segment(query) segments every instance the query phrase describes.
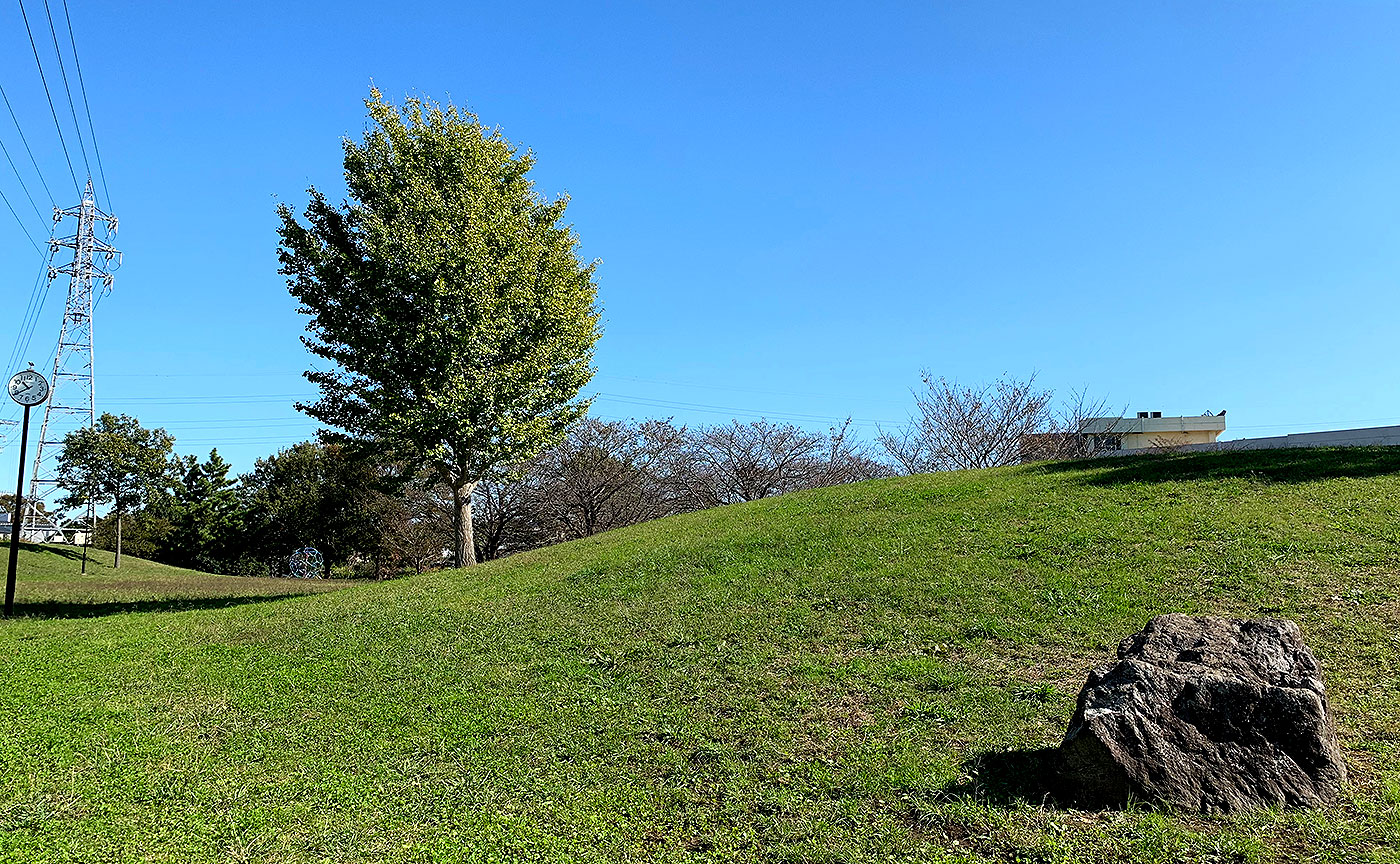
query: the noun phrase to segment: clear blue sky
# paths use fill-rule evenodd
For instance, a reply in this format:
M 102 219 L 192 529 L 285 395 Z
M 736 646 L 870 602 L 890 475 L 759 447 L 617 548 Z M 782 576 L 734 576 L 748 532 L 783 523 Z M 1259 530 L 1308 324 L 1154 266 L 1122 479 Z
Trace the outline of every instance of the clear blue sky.
M 169 428 L 187 453 L 215 446 L 240 469 L 315 429 L 290 407 L 308 358 L 296 340 L 304 325 L 276 272 L 274 202 L 304 203 L 306 185 L 340 189 L 340 137 L 360 135 L 370 81 L 396 99 L 409 92 L 460 102 L 538 154 L 538 188 L 574 196 L 569 214 L 597 271 L 606 324 L 592 387 L 602 416 L 669 416 L 693 423 L 765 415 L 823 428 L 830 418 L 901 421 L 921 368 L 968 382 L 1035 371 L 1054 389 L 1084 388 L 1116 407 L 1188 414 L 1229 408 L 1230 437 L 1400 422 L 1395 380 L 1400 263 L 1400 5 L 1387 2 L 538 4 L 295 2 L 105 4 L 68 0 L 126 264 L 96 317 L 99 407 Z M 0 77 L 57 201 L 76 201 L 17 7 L 0 10 Z M 39 261 L 13 218 L 0 208 L 0 274 L 8 304 L 0 344 L 9 349 Z M 27 358 L 45 367 L 58 327 L 62 283 L 49 298 Z M 47 231 L 2 161 L 0 187 L 37 235 Z M 39 188 L 8 116 L 0 112 L 0 134 L 33 191 Z M 49 44 L 47 75 L 72 148 L 76 140 Z M 41 0 L 25 0 L 42 52 L 48 38 Z

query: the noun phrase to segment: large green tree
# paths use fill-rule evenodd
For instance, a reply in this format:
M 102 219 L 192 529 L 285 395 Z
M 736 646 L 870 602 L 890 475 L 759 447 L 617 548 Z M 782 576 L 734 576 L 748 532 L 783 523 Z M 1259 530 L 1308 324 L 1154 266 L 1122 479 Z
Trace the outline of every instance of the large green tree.
M 171 455 L 174 439 L 162 429 L 146 429 L 132 416 L 103 413 L 95 425 L 74 430 L 65 437 L 57 466 L 58 485 L 68 494 L 57 503 L 64 509 L 84 507 L 91 501 L 99 505 L 111 504 L 116 521 L 114 569 L 121 565 L 121 528 L 123 516 L 141 507 L 167 487 L 171 478 Z
M 303 340 L 311 352 L 336 364 L 333 369 L 306 373 L 320 389 L 320 399 L 297 407 L 325 424 L 376 444 L 410 467 L 429 466 L 452 491 L 457 565 L 475 563 L 470 501 L 476 484 L 505 466 L 523 463 L 556 440 L 588 407 L 577 395 L 593 374 L 592 354 L 600 333 L 593 264 L 579 260 L 577 235 L 563 220 L 568 198 L 543 199 L 527 176 L 536 159 L 464 110 L 413 98 L 393 107 L 374 89 L 366 103 L 371 123 L 362 142 L 344 141 L 344 170 L 349 199 L 338 207 L 312 186 L 303 224 L 285 204 L 279 207 L 280 262 L 291 292 L 310 319 Z
M 351 454 L 346 446 L 337 443 L 303 442 L 256 461 L 253 471 L 240 477 L 249 530 L 245 542 L 264 558 L 283 559 L 299 547 L 311 545 L 323 552 L 326 566 L 343 564 L 356 552 L 372 551 L 372 523 L 368 502 L 375 490 L 372 466 Z

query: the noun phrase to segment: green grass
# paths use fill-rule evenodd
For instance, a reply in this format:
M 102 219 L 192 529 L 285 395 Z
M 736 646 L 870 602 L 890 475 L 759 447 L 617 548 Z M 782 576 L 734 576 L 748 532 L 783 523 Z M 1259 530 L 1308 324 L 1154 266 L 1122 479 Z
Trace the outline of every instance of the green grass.
M 182 611 L 120 611 L 84 618 L 78 606 L 103 603 L 103 579 L 53 575 L 21 583 L 21 599 L 83 584 L 66 617 L 24 618 L 0 625 L 0 861 L 1021 861 L 1400 861 L 1400 449 L 1370 450 L 1217 453 L 948 474 L 868 482 L 668 519 L 478 567 L 306 596 Z M 1353 780 L 1346 798 L 1323 810 L 1208 819 L 1140 811 L 1096 813 L 1062 810 L 1018 798 L 1018 778 L 989 770 L 1004 754 L 1057 744 L 1086 672 L 1150 616 L 1169 611 L 1293 617 L 1322 661 Z
M 124 555 L 120 569 L 113 569 L 114 553 L 91 548 L 85 553 L 81 547 L 21 543 L 17 565 L 16 617 L 60 618 L 93 617 L 122 613 L 217 608 L 334 590 L 343 583 L 325 581 L 228 577 L 175 567 Z M 0 540 L 0 567 L 8 563 L 9 542 Z

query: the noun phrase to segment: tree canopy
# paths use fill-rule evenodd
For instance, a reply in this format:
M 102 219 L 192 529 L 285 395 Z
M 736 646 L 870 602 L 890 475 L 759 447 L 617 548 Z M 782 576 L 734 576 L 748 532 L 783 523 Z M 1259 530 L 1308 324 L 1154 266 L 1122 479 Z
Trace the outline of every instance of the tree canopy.
M 68 494 L 57 503 L 64 509 L 86 506 L 90 500 L 98 505 L 111 504 L 117 521 L 117 531 L 114 567 L 120 567 L 121 543 L 120 527 L 123 515 L 144 506 L 152 496 L 163 490 L 171 468 L 170 455 L 175 439 L 162 429 L 146 429 L 132 416 L 103 413 L 94 426 L 77 429 L 65 436 L 56 471 L 59 486 Z
M 577 395 L 591 377 L 593 349 L 600 334 L 593 264 L 579 260 L 577 235 L 563 220 L 568 198 L 542 199 L 527 176 L 536 160 L 465 110 L 412 98 L 397 108 L 374 89 L 366 103 L 371 124 L 362 142 L 344 141 L 344 169 L 349 199 L 338 207 L 312 186 L 303 224 L 286 204 L 279 206 L 280 268 L 309 323 L 303 341 L 314 354 L 334 363 L 334 368 L 306 373 L 321 391 L 318 400 L 297 407 L 314 418 L 357 439 L 371 441 L 411 466 L 430 465 L 453 492 L 458 565 L 474 561 L 470 507 L 474 485 L 505 466 L 523 463 L 554 442 L 588 407 Z

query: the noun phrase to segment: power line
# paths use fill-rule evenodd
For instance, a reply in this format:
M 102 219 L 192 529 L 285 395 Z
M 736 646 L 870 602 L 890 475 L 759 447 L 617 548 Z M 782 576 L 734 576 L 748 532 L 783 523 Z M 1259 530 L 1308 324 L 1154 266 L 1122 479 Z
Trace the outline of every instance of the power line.
M 72 96 L 60 47 L 48 0 L 43 0 L 45 9 L 46 17 L 48 21 L 64 88 L 70 107 L 70 111 L 75 127 L 86 171 L 88 178 L 92 176 L 91 167 L 87 157 L 85 145 Z
M 52 280 L 48 278 L 48 272 L 52 262 L 52 246 L 50 253 L 44 257 L 39 275 L 36 281 L 41 290 L 30 292 L 36 298 L 21 332 L 21 337 L 15 344 L 14 355 L 11 359 L 11 366 L 15 365 L 28 351 L 42 310 L 47 299 L 49 288 L 52 284 Z
M 313 420 L 302 421 L 281 419 L 287 422 L 253 422 L 237 420 L 216 421 L 204 420 L 182 420 L 166 421 L 143 419 L 151 425 L 188 432 L 219 431 L 229 429 L 245 430 L 262 429 L 290 429 L 295 428 L 306 429 L 316 427 L 317 423 Z
M 220 394 L 137 396 L 127 397 L 126 401 L 172 402 L 177 404 L 190 403 L 216 403 L 231 399 L 243 400 L 254 399 L 261 401 L 284 399 L 296 399 L 311 398 L 317 395 L 316 393 L 253 393 L 249 394 Z
M 68 8 L 67 0 L 62 0 L 64 12 L 73 53 L 74 63 L 80 85 L 80 90 L 90 131 L 90 136 L 99 170 L 99 175 L 102 185 L 104 198 L 107 202 L 107 208 L 111 210 L 111 203 L 104 169 L 98 145 L 83 76 Z
M 18 0 L 22 16 L 42 83 L 51 109 L 51 113 L 70 172 L 76 190 L 81 197 L 81 188 L 77 180 L 71 159 L 52 98 L 44 73 L 42 64 L 22 0 Z
M 52 246 L 49 254 L 40 258 L 41 267 L 31 291 L 29 302 L 26 308 L 13 346 L 3 371 L 13 369 L 18 363 L 18 358 L 23 356 L 23 351 L 27 350 L 29 342 L 24 335 L 27 327 L 32 338 L 31 313 L 37 321 L 38 310 L 42 307 L 40 288 L 46 284 L 47 271 L 51 262 Z M 0 439 L 0 449 L 8 446 L 18 427 L 10 427 Z M 12 401 L 7 407 L 5 420 L 17 416 L 22 409 Z
M 44 189 L 50 200 L 52 206 L 56 207 L 56 201 L 52 193 L 47 186 L 43 173 L 39 167 L 10 102 L 1 85 L 0 88 L 0 96 L 5 104 L 27 153 Z
M 275 437 L 217 438 L 189 438 L 177 441 L 177 445 L 198 444 L 214 444 L 222 446 L 228 446 L 258 444 L 292 444 L 307 440 L 307 438 L 295 438 L 289 439 L 284 436 L 273 436 Z
M 38 317 L 47 296 L 49 281 L 47 276 L 54 248 L 50 245 L 49 252 L 41 257 L 39 272 L 32 288 L 29 302 L 22 317 L 15 341 L 8 359 L 6 368 L 12 368 L 28 349 Z
M 187 373 L 105 373 L 103 377 L 162 378 L 205 378 L 228 377 L 238 378 L 249 377 L 300 377 L 302 373 L 297 371 L 280 371 L 278 372 L 209 372 Z
M 0 450 L 9 445 L 13 436 L 19 427 L 11 426 L 0 443 Z M 4 419 L 12 419 L 19 416 L 22 409 L 16 404 L 11 404 L 12 409 Z M 8 364 L 7 368 L 13 368 L 18 365 L 18 361 L 12 361 Z M 52 356 L 57 349 L 57 342 L 54 347 L 45 356 Z M 45 259 L 45 263 L 48 264 L 48 259 Z
M 665 386 L 693 388 L 800 398 L 839 399 L 847 397 L 835 394 L 772 390 L 721 384 L 673 381 L 604 374 L 600 373 L 594 377 L 607 379 Z M 901 401 L 883 399 L 865 399 L 866 402 L 876 402 L 892 405 L 896 404 L 903 405 L 908 403 Z
M 599 397 L 608 401 L 652 407 L 670 408 L 715 413 L 744 414 L 782 420 L 810 420 L 843 423 L 847 418 L 828 415 L 820 415 L 791 412 L 771 412 L 727 406 L 721 406 L 628 396 L 619 394 L 599 393 Z M 852 418 L 852 422 L 859 425 L 874 425 L 879 424 L 896 425 L 905 421 Z
M 28 228 L 2 190 L 0 190 L 0 198 L 12 214 L 28 240 L 35 250 L 42 253 L 42 251 L 30 233 Z
M 18 169 L 10 155 L 2 140 L 0 140 L 0 149 L 16 176 L 24 192 L 35 212 L 42 222 L 45 221 L 43 215 L 24 181 Z

